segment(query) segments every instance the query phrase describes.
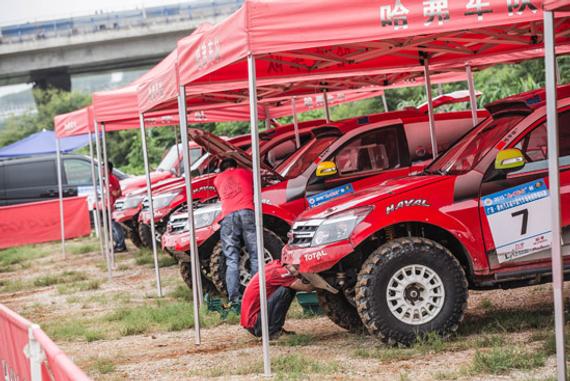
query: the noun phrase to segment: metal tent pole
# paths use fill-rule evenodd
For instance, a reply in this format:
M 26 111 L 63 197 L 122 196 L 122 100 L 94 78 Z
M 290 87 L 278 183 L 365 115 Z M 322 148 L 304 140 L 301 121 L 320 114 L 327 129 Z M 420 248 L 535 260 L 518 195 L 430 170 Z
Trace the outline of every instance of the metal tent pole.
M 106 198 L 106 203 L 108 226 L 109 242 L 110 262 L 113 269 L 115 265 L 115 260 L 114 245 L 112 229 L 112 211 L 113 205 L 111 205 L 111 200 L 110 187 L 109 176 L 108 159 L 106 145 L 106 131 L 104 123 L 101 123 L 102 137 L 102 147 L 104 163 L 106 170 L 104 172 L 106 189 L 105 189 L 107 197 Z
M 424 73 L 426 93 L 427 97 L 428 111 L 429 124 L 432 149 L 432 155 L 435 160 L 438 154 L 438 148 L 434 115 L 433 105 L 432 100 L 432 91 L 430 75 L 429 70 L 429 62 L 426 57 L 424 60 Z
M 384 93 L 383 93 L 381 97 L 382 99 L 384 110 L 384 112 L 388 112 L 389 111 L 386 97 Z
M 191 158 L 188 151 L 188 128 L 185 89 L 184 85 L 179 87 L 178 103 L 181 137 L 182 144 L 185 149 L 183 151 L 183 160 L 185 176 L 185 187 L 187 199 L 188 221 L 189 236 L 191 263 L 191 268 L 194 316 L 195 332 L 195 345 L 201 345 L 201 329 L 199 313 L 200 308 L 202 291 L 201 286 L 201 268 L 199 260 L 199 254 L 195 237 L 195 225 L 193 209 L 193 200 L 191 178 Z
M 475 88 L 473 75 L 471 67 L 468 63 L 465 68 L 466 70 L 467 81 L 469 92 L 470 105 L 472 118 L 473 127 L 477 124 L 478 119 L 477 114 L 477 102 Z
M 56 139 L 56 159 L 57 167 L 58 189 L 59 206 L 60 218 L 61 246 L 63 257 L 66 258 L 65 241 L 65 227 L 64 214 L 63 197 L 62 174 L 62 168 L 60 140 L 57 136 Z
M 109 232 L 107 222 L 107 210 L 105 200 L 106 199 L 104 182 L 102 157 L 101 150 L 101 146 L 98 123 L 94 121 L 94 125 L 96 144 L 96 149 L 98 165 L 99 187 L 101 198 L 101 218 L 103 222 L 103 226 L 102 231 L 104 246 L 104 253 L 107 264 L 108 270 L 108 275 L 110 280 L 112 280 L 112 267 L 110 258 L 109 243 Z
M 559 381 L 566 380 L 565 333 L 563 286 L 563 261 L 561 249 L 561 219 L 559 157 L 558 124 L 556 84 L 556 67 L 554 21 L 554 16 L 552 12 L 544 11 L 544 33 L 545 67 L 546 101 L 547 127 L 548 161 L 551 204 L 552 248 L 552 264 L 556 343 L 557 374 Z
M 101 250 L 103 250 L 103 242 L 101 238 L 99 222 L 99 218 L 97 204 L 96 178 L 95 171 L 95 162 L 93 152 L 92 132 L 88 130 L 89 147 L 89 151 L 91 163 L 91 174 L 93 190 L 93 196 L 94 204 L 92 205 L 93 209 L 93 213 L 96 237 L 99 238 L 101 245 Z
M 292 111 L 294 127 L 295 137 L 296 149 L 299 149 L 301 145 L 300 140 L 299 132 L 298 119 L 296 109 L 296 97 L 292 97 L 291 103 L 292 107 Z M 267 119 L 269 119 L 269 116 L 267 116 Z M 325 96 L 326 98 L 326 94 L 325 92 Z
M 175 143 L 177 155 L 177 160 L 180 160 L 180 150 L 178 136 L 176 126 L 173 126 L 173 130 L 175 135 Z M 179 164 L 176 170 L 176 175 L 179 176 L 181 175 L 180 166 Z
M 328 98 L 326 90 L 324 92 L 323 90 L 324 102 L 324 109 L 325 119 L 327 123 L 330 123 L 331 119 L 330 115 L 330 111 L 328 102 Z
M 159 298 L 163 296 L 161 285 L 161 281 L 158 260 L 158 255 L 156 237 L 156 233 L 154 217 L 154 209 L 152 195 L 150 172 L 145 129 L 144 114 L 140 113 L 139 116 L 140 127 L 145 173 L 147 193 L 147 198 L 149 202 L 149 206 L 151 230 L 151 236 L 153 255 L 157 287 L 157 294 Z
M 257 104 L 256 81 L 255 59 L 253 55 L 249 53 L 248 58 L 248 75 L 250 114 L 251 142 L 253 165 L 254 193 L 254 201 L 256 232 L 257 249 L 260 298 L 260 309 L 262 321 L 262 345 L 264 369 L 264 374 L 267 378 L 271 376 L 271 369 L 269 349 L 269 340 L 268 317 L 264 254 L 262 205 L 260 165 L 258 123 Z

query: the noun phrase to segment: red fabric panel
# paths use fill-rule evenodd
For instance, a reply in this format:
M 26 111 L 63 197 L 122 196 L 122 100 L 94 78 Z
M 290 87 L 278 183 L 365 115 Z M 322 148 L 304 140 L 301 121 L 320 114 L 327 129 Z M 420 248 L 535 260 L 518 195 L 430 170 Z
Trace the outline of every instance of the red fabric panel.
M 56 135 L 59 137 L 80 135 L 88 133 L 89 131 L 93 131 L 93 111 L 92 106 L 90 106 L 68 113 L 59 115 L 54 117 L 54 123 Z
M 550 11 L 561 11 L 570 12 L 570 0 L 544 0 L 544 9 Z
M 81 369 L 76 366 L 70 359 L 41 329 L 35 329 L 33 332 L 35 338 L 40 344 L 46 355 L 48 367 L 44 366 L 42 370 L 44 375 L 46 375 L 49 369 L 53 375 L 55 380 L 60 381 L 86 381 L 90 380 Z M 47 380 L 51 378 L 42 378 Z
M 59 199 L 47 201 L 0 207 L 0 249 L 29 244 L 60 240 Z M 64 198 L 65 239 L 89 235 L 91 230 L 86 197 L 75 197 L 73 198 Z
M 29 380 L 31 376 L 30 369 L 30 364 L 23 351 L 24 347 L 28 344 L 28 327 L 31 323 L 6 307 L 0 303 L 0 374 L 4 375 L 3 370 L 6 366 L 9 372 L 12 376 L 7 379 Z

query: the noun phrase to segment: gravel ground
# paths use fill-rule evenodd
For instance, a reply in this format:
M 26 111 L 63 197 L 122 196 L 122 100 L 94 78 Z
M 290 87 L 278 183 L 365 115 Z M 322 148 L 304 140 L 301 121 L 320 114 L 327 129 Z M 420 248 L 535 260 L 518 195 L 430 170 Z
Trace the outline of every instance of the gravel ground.
M 471 292 L 464 326 L 450 343 L 419 349 L 387 348 L 370 337 L 348 334 L 325 318 L 292 318 L 287 321 L 286 328 L 297 333 L 297 338 L 285 337 L 271 344 L 271 353 L 277 378 L 348 380 L 431 380 L 450 379 L 473 380 L 551 380 L 555 370 L 554 357 L 550 354 L 543 363 L 526 369 L 506 369 L 497 374 L 471 371 L 477 352 L 487 353 L 494 347 L 507 351 L 516 347 L 531 351 L 540 350 L 545 344 L 536 335 L 542 333 L 548 335 L 551 327 L 526 327 L 524 319 L 530 316 L 538 321 L 552 319 L 552 298 L 549 284 L 503 291 Z M 0 302 L 46 328 L 63 321 L 80 321 L 88 325 L 121 308 L 129 308 L 157 303 L 154 270 L 147 264 L 137 264 L 136 250 L 117 255 L 117 268 L 111 281 L 107 279 L 103 258 L 93 250 L 97 250 L 96 241 L 84 239 L 70 243 L 70 251 L 84 252 L 63 258 L 56 245 L 42 245 L 48 253 L 35 260 L 0 273 Z M 194 329 L 186 329 L 175 331 L 156 329 L 142 334 L 124 336 L 112 332 L 103 323 L 103 336 L 90 341 L 82 337 L 56 337 L 54 341 L 83 369 L 94 379 L 109 380 L 196 380 L 210 378 L 241 380 L 262 379 L 261 343 L 235 324 L 224 324 L 201 330 L 202 345 L 194 345 Z M 170 295 L 183 286 L 176 266 L 161 268 L 165 294 Z M 65 272 L 80 273 L 83 277 L 75 283 L 44 285 L 37 279 Z M 498 335 L 499 345 L 469 345 L 488 334 Z M 6 289 L 6 285 L 21 282 L 28 286 Z M 164 303 L 175 302 L 172 296 L 166 296 Z

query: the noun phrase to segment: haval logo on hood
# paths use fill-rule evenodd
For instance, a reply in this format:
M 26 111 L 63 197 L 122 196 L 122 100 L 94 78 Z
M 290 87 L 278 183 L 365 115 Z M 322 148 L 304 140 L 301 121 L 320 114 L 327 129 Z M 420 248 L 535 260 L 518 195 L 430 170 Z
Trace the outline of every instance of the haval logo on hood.
M 216 38 L 205 40 L 201 45 L 198 50 L 195 54 L 195 59 L 197 66 L 201 69 L 211 64 L 220 60 L 221 56 L 221 49 L 219 40 Z
M 410 199 L 408 200 L 403 200 L 395 204 L 394 203 L 386 207 L 386 214 L 388 215 L 402 208 L 407 207 L 412 207 L 416 206 L 425 207 L 430 207 L 431 205 L 424 199 Z

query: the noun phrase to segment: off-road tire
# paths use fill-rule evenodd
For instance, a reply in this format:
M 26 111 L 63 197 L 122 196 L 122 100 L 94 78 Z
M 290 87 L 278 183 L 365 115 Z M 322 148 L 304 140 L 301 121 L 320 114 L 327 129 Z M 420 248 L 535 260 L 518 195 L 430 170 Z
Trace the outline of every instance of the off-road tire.
M 221 240 L 219 240 L 214 247 L 210 259 L 210 274 L 211 280 L 215 287 L 222 296 L 227 297 L 227 291 L 225 278 L 226 270 L 225 258 L 223 254 Z M 280 259 L 282 250 L 284 245 L 283 241 L 274 233 L 268 229 L 264 229 L 264 246 L 266 250 L 268 250 L 271 255 L 272 259 Z M 242 284 L 242 293 L 245 288 L 246 284 Z M 246 265 L 249 270 L 249 260 Z M 240 268 L 242 264 L 240 260 Z
M 140 224 L 136 223 L 135 225 L 136 227 L 129 232 L 129 237 L 134 246 L 140 249 L 144 247 L 140 235 L 139 237 L 138 226 Z
M 191 263 L 189 262 L 179 262 L 179 266 L 180 274 L 183 280 L 190 290 L 191 288 L 192 290 L 193 283 L 191 269 Z
M 345 296 L 341 293 L 335 294 L 322 290 L 317 290 L 318 302 L 325 315 L 334 323 L 344 329 L 354 333 L 362 333 L 366 331 L 361 319 L 355 307 L 349 303 Z
M 142 247 L 148 248 L 152 247 L 152 238 L 151 229 L 150 225 L 145 224 L 143 223 L 139 223 L 137 228 L 139 237 L 142 245 Z
M 192 283 L 191 262 L 179 262 L 179 266 L 180 274 L 185 283 L 189 289 L 192 289 L 193 281 Z M 202 274 L 202 289 L 203 293 L 207 293 L 211 294 L 217 291 L 211 281 Z
M 458 260 L 443 246 L 431 240 L 423 238 L 398 238 L 382 245 L 372 253 L 364 263 L 359 273 L 356 288 L 356 302 L 358 313 L 369 332 L 389 344 L 410 345 L 430 332 L 434 332 L 445 338 L 455 332 L 463 319 L 468 297 L 468 284 L 465 273 Z M 423 324 L 409 324 L 396 317 L 388 305 L 387 296 L 388 283 L 396 273 L 407 266 L 416 264 L 427 267 L 437 274 L 442 283 L 445 294 L 442 306 L 438 313 L 430 320 Z

